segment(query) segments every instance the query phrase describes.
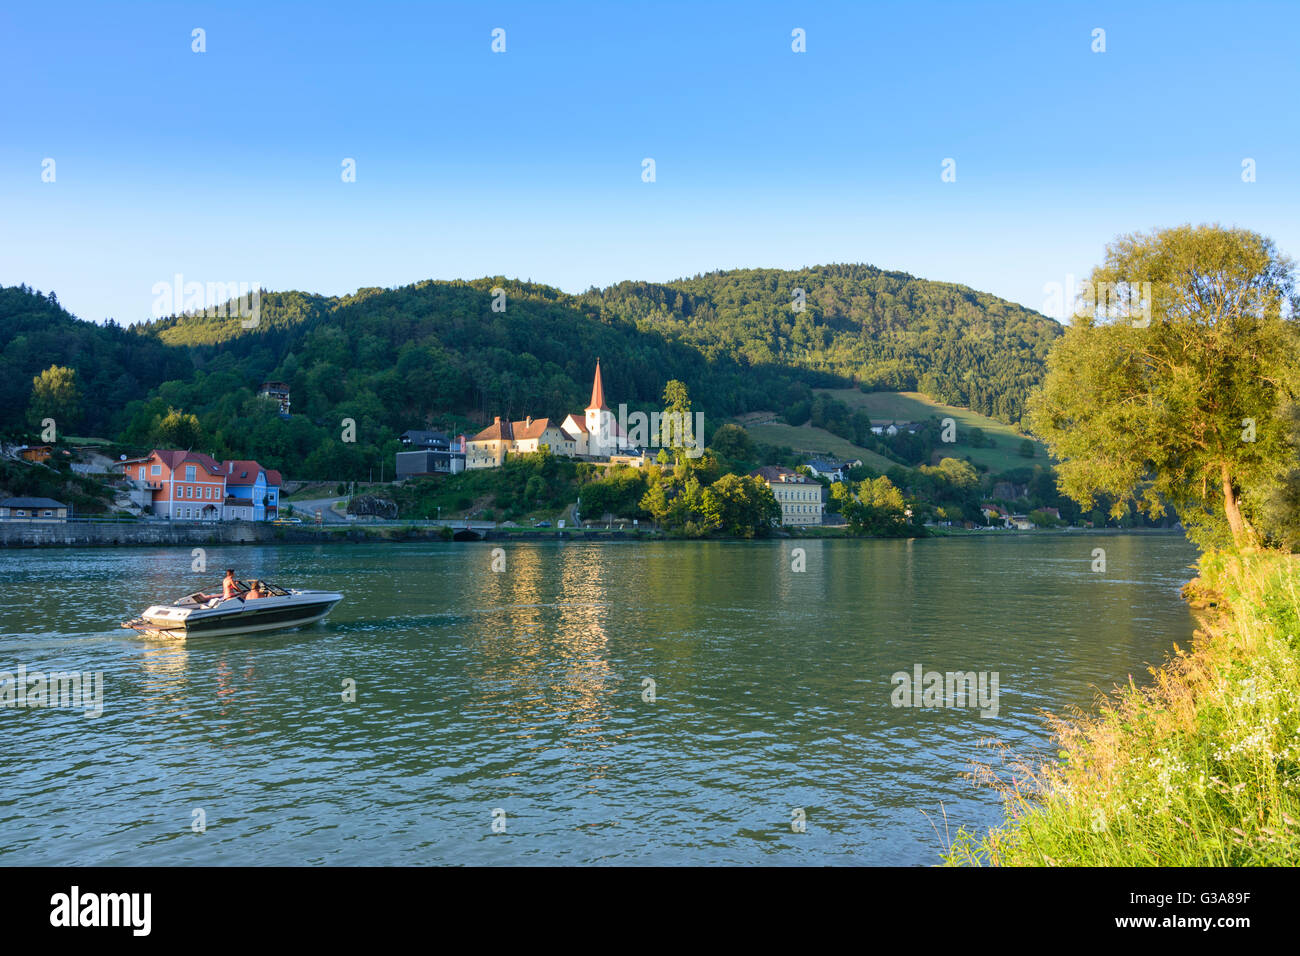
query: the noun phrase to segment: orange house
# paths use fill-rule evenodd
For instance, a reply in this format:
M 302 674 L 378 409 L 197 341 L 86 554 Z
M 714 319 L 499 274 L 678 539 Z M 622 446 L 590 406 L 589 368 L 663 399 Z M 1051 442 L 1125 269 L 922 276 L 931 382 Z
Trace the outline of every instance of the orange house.
M 42 463 L 48 461 L 52 454 L 53 448 L 48 445 L 41 445 L 37 446 L 24 446 L 18 449 L 19 456 L 26 461 Z
M 225 517 L 226 496 L 226 475 L 219 463 L 209 456 L 198 452 L 154 449 L 147 457 L 117 463 L 136 489 L 151 493 L 151 507 L 155 515 L 172 519 L 218 521 Z

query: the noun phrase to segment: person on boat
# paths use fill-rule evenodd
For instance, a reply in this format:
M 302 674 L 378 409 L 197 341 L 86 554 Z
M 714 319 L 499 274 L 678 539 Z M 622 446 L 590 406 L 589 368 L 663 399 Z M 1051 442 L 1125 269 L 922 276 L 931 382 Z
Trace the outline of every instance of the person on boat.
M 265 595 L 261 589 L 261 581 L 255 579 L 252 583 L 252 585 L 248 592 L 244 595 L 245 600 L 261 598 L 265 596 Z
M 241 593 L 238 583 L 235 578 L 233 569 L 227 569 L 225 577 L 222 583 L 223 588 L 221 595 L 200 593 L 199 598 L 202 603 L 203 602 L 217 599 L 226 600 L 240 595 Z

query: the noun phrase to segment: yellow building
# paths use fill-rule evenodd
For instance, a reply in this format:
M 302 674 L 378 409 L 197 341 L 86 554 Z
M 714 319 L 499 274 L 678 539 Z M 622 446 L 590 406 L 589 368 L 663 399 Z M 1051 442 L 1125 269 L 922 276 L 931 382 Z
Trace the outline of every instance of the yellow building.
M 573 457 L 575 453 L 575 439 L 555 424 L 549 418 L 533 419 L 531 416 L 522 421 L 512 423 L 513 445 L 510 451 L 518 453 L 537 452 L 543 445 L 549 447 L 552 454 Z
M 781 508 L 781 525 L 822 525 L 825 508 L 823 486 L 813 479 L 785 468 L 776 466 L 764 466 L 749 474 L 758 477 L 767 483 Z
M 575 439 L 548 418 L 534 419 L 530 417 L 516 422 L 504 421 L 497 415 L 492 425 L 475 435 L 466 445 L 466 469 L 500 467 L 508 454 L 525 454 L 539 451 L 544 445 L 553 454 L 568 457 L 575 456 Z
M 496 416 L 492 425 L 480 432 L 466 443 L 466 469 L 499 467 L 503 462 L 513 443 L 511 423 Z

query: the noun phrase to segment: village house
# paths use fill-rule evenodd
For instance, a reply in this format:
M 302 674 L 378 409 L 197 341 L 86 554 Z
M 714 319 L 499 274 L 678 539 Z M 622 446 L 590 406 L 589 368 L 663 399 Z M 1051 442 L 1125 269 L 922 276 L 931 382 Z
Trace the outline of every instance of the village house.
M 290 413 L 290 390 L 288 384 L 281 382 L 264 382 L 259 385 L 257 395 L 271 400 L 276 403 L 281 416 L 287 418 Z
M 222 519 L 226 493 L 226 477 L 221 465 L 209 456 L 198 452 L 154 449 L 147 457 L 120 462 L 118 466 L 134 486 L 132 498 L 137 504 L 150 507 L 154 515 L 170 519 L 217 521 Z
M 400 481 L 408 478 L 452 474 L 458 474 L 466 469 L 466 439 L 462 434 L 453 440 L 441 432 L 408 430 L 398 437 L 405 450 L 396 453 L 396 478 Z
M 51 456 L 53 451 L 52 446 L 48 445 L 35 445 L 37 446 L 24 445 L 16 449 L 17 455 L 22 459 L 29 462 L 40 463 L 47 462 Z
M 576 442 L 574 437 L 570 435 L 548 418 L 534 419 L 530 416 L 522 421 L 512 423 L 512 433 L 514 441 L 513 451 L 521 454 L 537 452 L 545 445 L 554 454 L 572 458 L 575 454 Z
M 767 483 L 781 508 L 781 524 L 790 526 L 819 525 L 823 523 L 825 508 L 824 498 L 825 490 L 820 482 L 786 468 L 777 466 L 764 466 L 750 473 L 750 477 L 757 477 Z
M 821 458 L 815 458 L 807 461 L 807 466 L 812 474 L 817 477 L 825 477 L 833 483 L 842 482 L 846 479 L 851 468 L 863 465 L 860 459 L 842 462 Z
M 422 430 L 408 430 L 398 437 L 404 450 L 396 453 L 396 476 L 398 480 L 436 475 L 455 474 L 462 472 L 466 465 L 465 437 L 461 435 L 453 439 L 441 432 Z
M 399 435 L 399 440 L 405 450 L 421 450 L 446 451 L 450 449 L 450 440 L 447 435 L 441 432 L 426 430 L 408 430 Z
M 1033 530 L 1037 525 L 1029 519 L 1027 515 L 1021 514 L 1013 514 L 1006 509 L 990 503 L 985 503 L 979 507 L 987 523 L 1001 526 L 1008 529 Z
M 870 429 L 872 433 L 879 436 L 892 437 L 904 432 L 911 434 L 916 434 L 920 429 L 920 425 L 913 422 L 892 422 L 871 425 Z
M 67 521 L 67 505 L 52 499 L 41 497 L 14 497 L 0 500 L 0 520 L 38 522 Z
M 247 460 L 218 462 L 206 454 L 190 451 L 154 449 L 148 456 L 116 463 L 129 483 L 128 494 L 137 505 L 149 508 L 155 516 L 175 520 L 219 521 L 224 520 L 271 520 L 277 516 L 282 477 L 278 471 L 265 469 L 255 461 Z
M 495 416 L 492 425 L 477 434 L 467 442 L 466 469 L 473 469 L 499 467 L 504 461 L 513 444 L 513 438 L 510 421 L 502 421 L 501 416 Z
M 278 498 L 282 477 L 278 471 L 264 469 L 254 460 L 223 461 L 222 465 L 226 470 L 226 519 L 253 520 L 253 521 L 274 520 L 278 515 Z

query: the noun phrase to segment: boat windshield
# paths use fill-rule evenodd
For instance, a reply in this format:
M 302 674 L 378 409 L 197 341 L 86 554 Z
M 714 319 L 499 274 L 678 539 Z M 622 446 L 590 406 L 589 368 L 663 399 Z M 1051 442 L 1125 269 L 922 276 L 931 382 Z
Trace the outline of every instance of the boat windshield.
M 260 581 L 262 596 L 288 596 L 289 591 L 264 580 Z M 241 589 L 245 591 L 251 589 L 251 584 L 244 582 L 239 582 Z

